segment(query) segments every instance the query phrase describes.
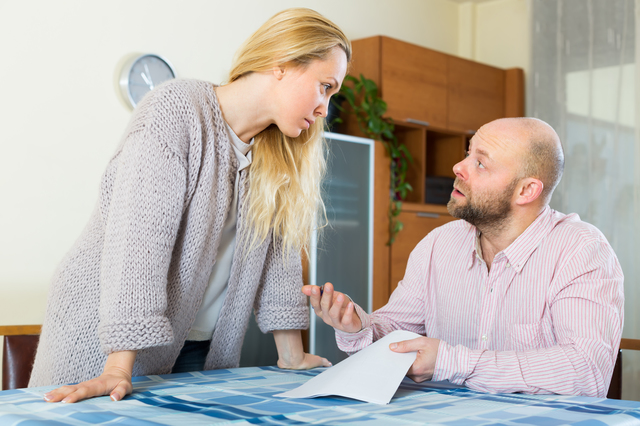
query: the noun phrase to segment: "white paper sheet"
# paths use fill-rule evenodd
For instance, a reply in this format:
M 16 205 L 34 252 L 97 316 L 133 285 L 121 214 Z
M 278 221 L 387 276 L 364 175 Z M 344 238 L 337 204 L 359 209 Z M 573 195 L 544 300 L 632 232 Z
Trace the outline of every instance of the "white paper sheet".
M 393 332 L 357 353 L 316 376 L 297 388 L 273 396 L 296 398 L 303 398 L 336 395 L 379 404 L 388 404 L 395 393 L 410 367 L 416 359 L 417 353 L 397 353 L 390 350 L 389 345 L 394 342 L 413 339 L 421 336 L 413 332 L 397 330 Z

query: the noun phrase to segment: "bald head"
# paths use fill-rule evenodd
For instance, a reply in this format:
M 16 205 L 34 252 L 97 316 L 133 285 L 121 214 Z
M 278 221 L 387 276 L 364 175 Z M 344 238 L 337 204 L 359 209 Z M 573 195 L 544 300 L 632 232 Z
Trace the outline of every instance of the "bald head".
M 544 121 L 534 118 L 503 118 L 492 122 L 487 125 L 499 131 L 511 142 L 518 144 L 521 157 L 520 165 L 521 169 L 520 178 L 532 177 L 541 180 L 544 186 L 540 197 L 545 204 L 549 202 L 553 191 L 561 179 L 564 167 L 564 155 L 560 140 L 554 129 Z

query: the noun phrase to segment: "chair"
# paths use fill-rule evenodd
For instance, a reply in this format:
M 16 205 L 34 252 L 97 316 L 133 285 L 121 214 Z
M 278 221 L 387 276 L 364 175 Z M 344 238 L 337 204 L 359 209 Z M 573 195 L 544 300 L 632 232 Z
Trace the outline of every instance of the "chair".
M 23 388 L 27 387 L 30 378 L 41 329 L 41 325 L 15 325 L 13 326 L 0 326 L 0 336 L 4 336 L 2 367 L 2 390 Z
M 621 338 L 620 349 L 618 353 L 607 397 L 611 399 L 621 399 L 622 389 L 622 350 L 640 350 L 640 340 L 636 339 L 631 339 Z

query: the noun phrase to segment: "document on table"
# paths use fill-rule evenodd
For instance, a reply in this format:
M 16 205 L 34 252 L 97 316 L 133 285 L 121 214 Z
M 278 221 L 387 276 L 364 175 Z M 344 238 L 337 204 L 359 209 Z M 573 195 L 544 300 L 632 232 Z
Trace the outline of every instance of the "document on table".
M 395 353 L 388 348 L 391 343 L 413 339 L 421 336 L 413 332 L 398 330 L 391 333 L 362 350 L 316 376 L 297 388 L 273 396 L 293 398 L 305 398 L 334 395 L 380 404 L 388 404 L 417 356 L 417 352 L 403 353 Z

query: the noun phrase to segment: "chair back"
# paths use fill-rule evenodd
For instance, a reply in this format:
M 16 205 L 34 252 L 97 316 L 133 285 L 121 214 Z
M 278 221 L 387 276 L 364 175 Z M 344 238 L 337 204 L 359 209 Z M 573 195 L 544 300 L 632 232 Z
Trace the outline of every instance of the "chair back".
M 39 339 L 39 335 L 41 326 L 0 326 L 0 335 L 4 335 L 2 367 L 2 390 L 16 389 L 27 387 L 33 366 L 36 351 Z
M 611 399 L 622 399 L 622 350 L 640 350 L 640 340 L 622 338 L 615 365 L 607 397 Z

